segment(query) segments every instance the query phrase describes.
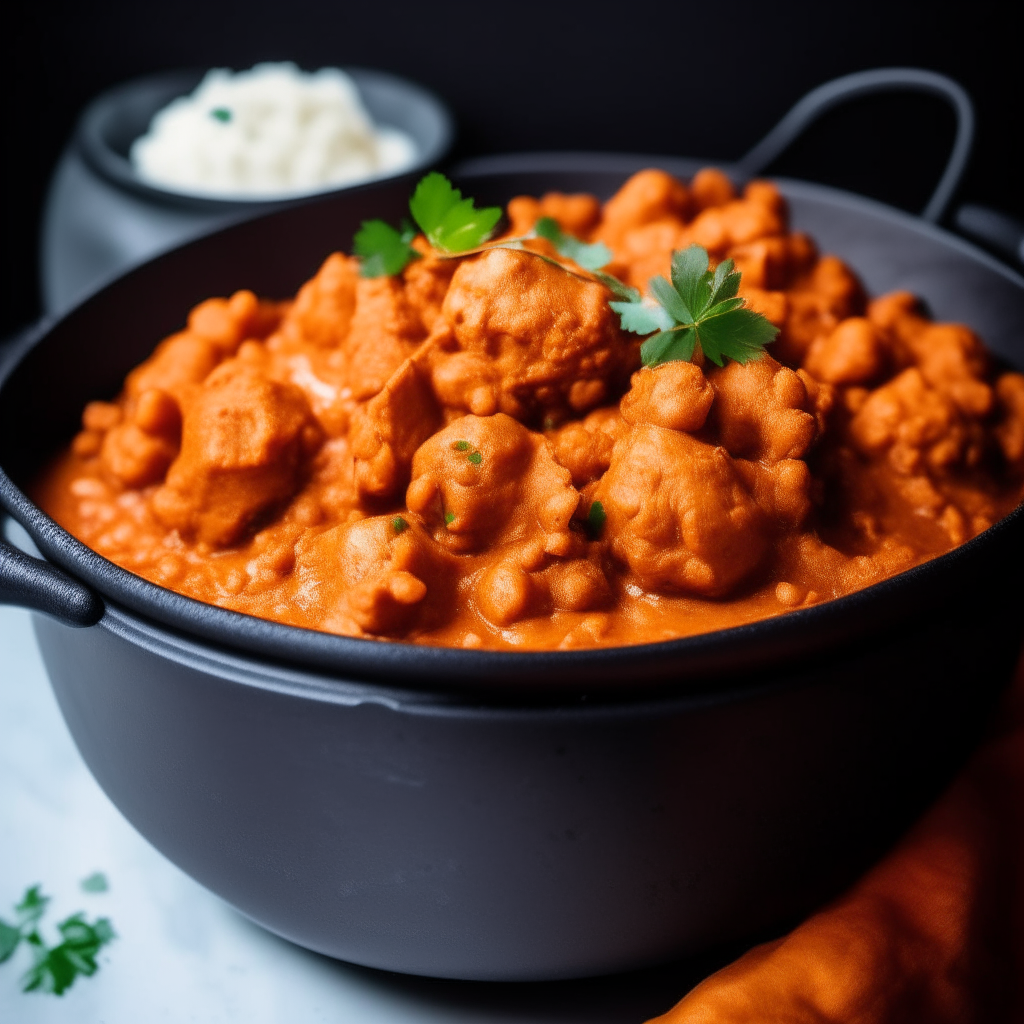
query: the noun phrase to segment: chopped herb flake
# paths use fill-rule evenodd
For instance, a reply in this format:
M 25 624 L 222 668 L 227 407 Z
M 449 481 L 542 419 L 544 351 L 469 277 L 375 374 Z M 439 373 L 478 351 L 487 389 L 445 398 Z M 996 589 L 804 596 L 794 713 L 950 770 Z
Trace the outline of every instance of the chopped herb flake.
M 472 446 L 468 441 L 462 440 L 454 442 L 454 450 L 461 452 L 465 452 L 471 450 Z
M 96 872 L 83 880 L 80 884 L 83 891 L 91 893 L 102 893 L 108 891 L 109 885 L 105 875 L 101 872 Z
M 402 516 L 396 516 L 391 521 L 392 527 L 397 534 L 400 534 L 410 527 L 408 523 Z
M 450 511 L 445 513 L 444 520 L 446 525 L 450 525 L 454 521 L 455 517 L 455 513 Z
M 50 948 L 39 933 L 38 924 L 49 902 L 38 885 L 28 888 L 21 902 L 15 908 L 16 924 L 0 920 L 0 964 L 10 959 L 22 942 L 31 952 L 34 963 L 22 978 L 23 992 L 36 991 L 62 995 L 74 982 L 79 975 L 92 976 L 98 969 L 97 956 L 101 948 L 115 937 L 110 921 L 103 917 L 90 924 L 81 911 L 56 924 L 62 941 Z M 94 883 L 87 891 L 105 891 L 107 887 L 105 876 L 97 872 L 81 884 Z M 102 888 L 94 887 L 101 881 Z
M 233 116 L 231 109 L 221 107 L 219 108 L 215 108 L 210 111 L 210 116 L 221 123 L 227 123 L 231 121 Z
M 601 501 L 596 501 L 591 504 L 586 521 L 586 530 L 591 539 L 598 539 L 603 529 L 606 518 L 606 514 Z
M 482 454 L 478 451 L 472 451 L 467 457 L 469 462 L 474 465 L 480 465 L 482 461 Z

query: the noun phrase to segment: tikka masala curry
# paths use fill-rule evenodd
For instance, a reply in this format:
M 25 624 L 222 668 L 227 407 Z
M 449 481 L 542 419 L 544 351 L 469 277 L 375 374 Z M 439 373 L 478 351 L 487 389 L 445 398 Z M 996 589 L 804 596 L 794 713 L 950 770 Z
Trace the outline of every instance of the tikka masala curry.
M 265 301 L 246 291 L 204 302 L 126 380 L 119 397 L 86 406 L 79 435 L 36 488 L 43 508 L 84 543 L 133 573 L 196 599 L 276 621 L 346 635 L 459 647 L 554 649 L 661 641 L 756 620 L 848 594 L 960 545 L 1014 509 L 1024 481 L 1024 375 L 1000 368 L 967 326 L 932 322 L 909 293 L 869 299 L 851 269 L 787 226 L 786 203 L 772 184 L 755 180 L 739 196 L 723 173 L 705 169 L 687 185 L 658 169 L 636 173 L 607 203 L 585 194 L 514 198 L 507 206 L 507 238 L 527 235 L 540 217 L 551 218 L 566 235 L 611 249 L 607 273 L 646 293 L 653 276 L 668 274 L 673 253 L 697 244 L 709 253 L 711 269 L 730 257 L 742 275 L 738 296 L 780 330 L 767 352 L 748 361 L 677 360 L 642 366 L 639 337 L 622 329 L 606 284 L 538 238 L 519 248 L 489 248 L 455 258 L 432 249 L 421 235 L 411 243 L 419 255 L 397 274 L 366 277 L 357 258 L 333 253 L 291 302 Z

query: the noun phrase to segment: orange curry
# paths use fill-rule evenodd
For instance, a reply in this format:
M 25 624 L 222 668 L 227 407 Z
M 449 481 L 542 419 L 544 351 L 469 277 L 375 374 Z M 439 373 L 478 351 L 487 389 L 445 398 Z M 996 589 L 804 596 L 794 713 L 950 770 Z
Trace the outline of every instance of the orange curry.
M 603 241 L 615 256 L 609 271 L 640 289 L 668 270 L 671 252 L 697 242 L 716 263 L 730 256 L 742 274 L 740 296 L 782 330 L 767 355 L 743 365 L 680 362 L 640 369 L 639 337 L 622 332 L 604 284 L 522 251 L 496 249 L 462 258 L 441 258 L 419 239 L 420 258 L 395 277 L 361 278 L 357 259 L 334 253 L 291 302 L 262 301 L 248 291 L 203 302 L 126 380 L 119 398 L 87 405 L 80 434 L 37 487 L 42 507 L 83 542 L 133 573 L 200 600 L 277 621 L 341 634 L 464 647 L 548 649 L 656 642 L 755 620 L 847 594 L 929 559 L 983 531 L 1017 505 L 1024 476 L 1024 375 L 1000 370 L 967 326 L 931 323 L 908 293 L 869 300 L 851 270 L 788 226 L 785 202 L 771 183 L 754 182 L 738 197 L 724 174 L 705 169 L 688 186 L 658 169 L 636 174 L 606 204 L 589 195 L 518 197 L 508 204 L 509 237 L 522 235 L 543 215 L 577 238 Z

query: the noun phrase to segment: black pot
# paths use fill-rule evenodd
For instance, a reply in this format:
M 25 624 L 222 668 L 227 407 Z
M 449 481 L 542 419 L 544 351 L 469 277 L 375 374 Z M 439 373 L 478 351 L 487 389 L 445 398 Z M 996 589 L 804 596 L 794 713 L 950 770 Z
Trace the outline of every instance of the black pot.
M 40 646 L 64 715 L 89 768 L 124 815 L 173 862 L 256 921 L 303 946 L 360 964 L 439 977 L 517 980 L 581 976 L 651 965 L 719 942 L 783 924 L 833 894 L 885 848 L 941 788 L 976 742 L 1019 654 L 1024 609 L 995 584 L 1018 565 L 1024 530 L 1021 508 L 960 549 L 849 597 L 766 621 L 683 640 L 628 648 L 540 653 L 467 651 L 358 640 L 287 627 L 201 604 L 135 577 L 92 552 L 53 523 L 25 494 L 33 478 L 73 432 L 85 401 L 117 393 L 124 375 L 203 298 L 247 286 L 269 296 L 289 294 L 370 215 L 398 219 L 408 194 L 405 185 L 369 186 L 226 229 L 140 267 L 20 344 L 0 378 L 0 498 L 51 564 L 0 548 L 0 584 L 7 598 L 50 613 L 35 619 Z M 832 189 L 785 181 L 794 223 L 852 264 L 872 292 L 906 287 L 924 297 L 937 317 L 966 321 L 1005 359 L 1024 366 L 1024 280 L 974 248 L 918 219 Z M 463 183 L 482 202 L 557 188 L 608 194 L 649 159 L 575 155 L 494 160 L 463 167 Z M 656 161 L 684 177 L 696 169 L 690 161 Z

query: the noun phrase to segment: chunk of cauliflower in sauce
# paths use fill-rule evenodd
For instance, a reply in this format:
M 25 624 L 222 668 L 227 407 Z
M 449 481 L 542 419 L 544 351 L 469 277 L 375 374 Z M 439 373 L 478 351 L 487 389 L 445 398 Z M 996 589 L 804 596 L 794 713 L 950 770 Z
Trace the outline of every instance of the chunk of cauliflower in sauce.
M 785 201 L 772 184 L 752 181 L 740 192 L 723 173 L 708 168 L 687 184 L 652 168 L 634 175 L 606 203 L 583 193 L 514 198 L 508 205 L 508 237 L 528 234 L 543 216 L 585 242 L 601 242 L 612 251 L 608 271 L 647 294 L 652 276 L 669 272 L 672 252 L 695 243 L 742 272 L 739 295 L 780 329 L 767 353 L 746 363 L 673 362 L 642 368 L 639 337 L 622 330 L 605 285 L 584 270 L 504 247 L 452 259 L 415 240 L 418 257 L 393 277 L 363 278 L 355 258 L 333 253 L 292 302 L 265 301 L 248 292 L 206 301 L 128 377 L 116 400 L 89 402 L 71 447 L 38 484 L 40 503 L 77 537 L 134 573 L 202 600 L 270 619 L 347 635 L 472 648 L 550 649 L 656 641 L 752 621 L 852 592 L 943 552 L 987 528 L 1019 502 L 1024 478 L 1024 376 L 1001 367 L 967 326 L 933 323 L 906 292 L 869 299 L 852 270 L 789 226 Z

